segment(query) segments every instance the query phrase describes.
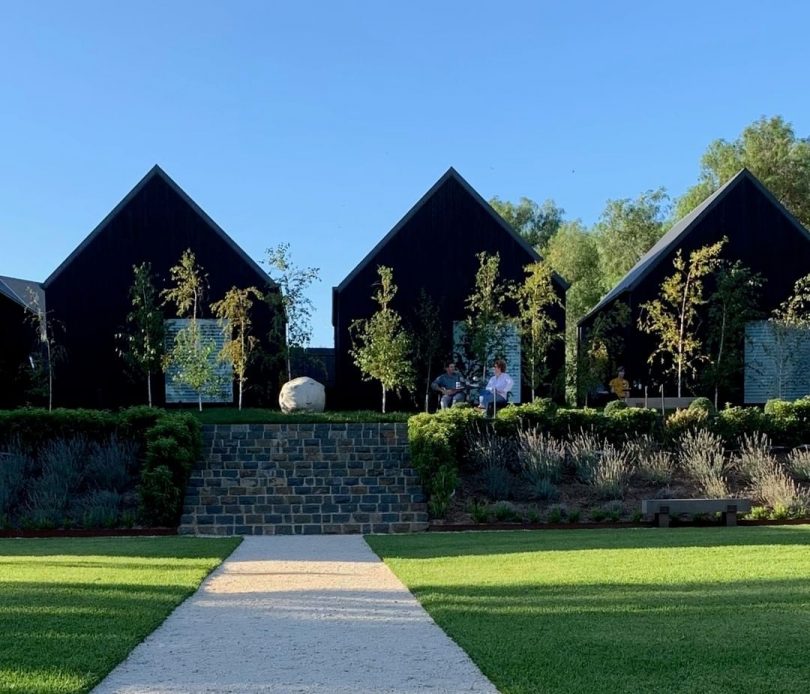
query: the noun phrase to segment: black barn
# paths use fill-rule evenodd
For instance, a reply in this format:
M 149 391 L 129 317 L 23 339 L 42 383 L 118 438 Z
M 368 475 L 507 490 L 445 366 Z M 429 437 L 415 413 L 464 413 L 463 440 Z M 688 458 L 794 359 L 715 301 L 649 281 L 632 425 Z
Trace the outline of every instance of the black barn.
M 38 395 L 31 392 L 35 381 L 30 357 L 38 352 L 39 341 L 36 333 L 34 317 L 38 310 L 44 312 L 46 308 L 44 292 L 41 285 L 35 282 L 8 277 L 0 277 L 0 322 L 2 338 L 0 342 L 0 409 L 14 406 L 35 399 Z
M 369 317 L 377 308 L 371 297 L 378 278 L 377 269 L 380 264 L 391 267 L 398 292 L 392 305 L 410 326 L 415 326 L 415 311 L 422 289 L 438 305 L 445 354 L 452 352 L 452 322 L 465 319 L 465 299 L 472 292 L 478 264 L 477 253 L 499 254 L 501 278 L 521 282 L 525 276 L 524 266 L 540 260 L 539 256 L 454 169 L 450 168 L 333 291 L 333 324 L 335 332 L 336 390 L 341 407 L 379 409 L 381 399 L 378 384 L 362 382 L 360 372 L 351 359 L 349 325 L 356 319 Z M 424 406 L 424 381 L 417 385 L 417 394 L 392 404 L 408 410 Z M 561 377 L 564 366 L 564 355 L 561 341 L 551 356 L 551 372 Z M 568 284 L 555 275 L 555 287 L 562 303 Z M 564 324 L 564 310 L 561 306 L 553 315 L 561 329 Z M 439 366 L 434 364 L 432 376 L 438 375 Z
M 695 249 L 728 238 L 720 257 L 732 262 L 737 260 L 763 276 L 765 281 L 761 293 L 761 310 L 767 315 L 791 294 L 796 280 L 810 271 L 810 234 L 754 175 L 743 169 L 690 213 L 675 224 L 662 238 L 593 309 L 579 321 L 579 340 L 585 339 L 597 316 L 611 309 L 619 301 L 626 303 L 630 309 L 631 320 L 624 333 L 623 354 L 614 355 L 614 361 L 625 366 L 629 381 L 657 386 L 656 374 L 650 372 L 647 360 L 655 346 L 654 338 L 636 329 L 641 305 L 659 296 L 662 281 L 673 272 L 673 259 L 679 249 L 686 256 Z M 721 395 L 724 401 L 741 402 L 743 375 L 741 372 L 738 386 Z M 674 395 L 673 384 L 665 384 L 669 394 Z M 713 290 L 709 285 L 706 297 Z
M 54 404 L 61 406 L 111 407 L 146 402 L 146 384 L 127 377 L 123 362 L 116 352 L 116 334 L 122 330 L 131 307 L 129 292 L 133 279 L 133 265 L 150 261 L 158 290 L 167 285 L 170 267 L 177 264 L 184 250 L 191 249 L 211 282 L 205 304 L 220 299 L 230 287 L 255 286 L 261 290 L 278 291 L 268 275 L 162 170 L 156 165 L 51 275 L 43 284 L 49 318 L 56 327 L 55 338 L 65 355 L 55 367 Z M 253 389 L 245 398 L 253 401 L 273 399 L 277 396 L 277 383 L 255 370 L 248 380 Z M 271 312 L 265 304 L 257 304 L 254 317 L 254 334 L 263 338 L 269 331 Z M 163 377 L 159 375 L 153 381 L 154 404 L 163 405 L 165 400 Z M 270 352 L 278 351 L 264 339 L 264 348 Z M 168 306 L 164 317 L 175 317 Z

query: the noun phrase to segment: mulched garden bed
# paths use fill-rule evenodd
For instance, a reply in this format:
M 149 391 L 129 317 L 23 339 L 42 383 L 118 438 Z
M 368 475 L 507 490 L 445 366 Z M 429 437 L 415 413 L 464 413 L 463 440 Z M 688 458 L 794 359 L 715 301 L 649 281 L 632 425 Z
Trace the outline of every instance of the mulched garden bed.
M 91 528 L 61 529 L 0 529 L 0 538 L 57 538 L 80 537 L 99 537 L 122 536 L 126 537 L 147 536 L 162 536 L 177 535 L 177 528 L 159 527 L 155 528 L 103 528 L 95 529 Z

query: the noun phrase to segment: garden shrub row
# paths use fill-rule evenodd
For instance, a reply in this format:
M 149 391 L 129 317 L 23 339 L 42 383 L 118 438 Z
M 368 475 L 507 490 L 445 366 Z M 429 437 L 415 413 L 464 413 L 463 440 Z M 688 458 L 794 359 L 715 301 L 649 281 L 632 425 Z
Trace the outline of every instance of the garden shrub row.
M 146 407 L 135 407 L 116 412 L 74 409 L 49 411 L 27 408 L 0 412 L 0 526 L 39 528 L 128 526 L 137 523 L 152 527 L 177 525 L 182 508 L 183 495 L 191 469 L 201 450 L 201 426 L 193 415 Z
M 466 447 L 471 436 L 487 428 L 504 437 L 516 437 L 521 429 L 537 429 L 563 440 L 583 431 L 616 445 L 648 435 L 664 447 L 672 447 L 687 430 L 704 429 L 720 436 L 727 448 L 737 448 L 744 436 L 759 433 L 767 435 L 775 446 L 793 447 L 810 443 L 810 397 L 792 402 L 771 401 L 764 407 L 727 407 L 717 413 L 708 398 L 697 398 L 689 408 L 670 414 L 664 422 L 658 410 L 620 406 L 607 407 L 604 412 L 589 408 L 577 409 L 558 408 L 551 400 L 544 399 L 525 404 L 506 407 L 492 420 L 482 418 L 477 410 L 456 407 L 431 414 L 419 414 L 409 419 L 408 430 L 412 462 L 420 475 L 426 492 L 433 505 L 432 512 L 445 509 L 457 485 L 459 475 L 464 474 L 471 460 Z

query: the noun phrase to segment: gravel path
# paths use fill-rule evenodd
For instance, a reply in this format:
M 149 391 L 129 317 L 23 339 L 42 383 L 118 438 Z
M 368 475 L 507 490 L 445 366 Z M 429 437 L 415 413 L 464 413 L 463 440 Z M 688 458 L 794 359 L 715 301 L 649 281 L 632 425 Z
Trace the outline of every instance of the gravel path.
M 217 693 L 292 692 L 312 694 L 353 694 L 385 692 L 497 692 L 461 649 L 445 635 L 391 571 L 379 559 L 360 536 L 281 536 L 277 537 L 248 537 L 204 583 L 198 591 L 181 606 L 93 691 L 97 694 Z

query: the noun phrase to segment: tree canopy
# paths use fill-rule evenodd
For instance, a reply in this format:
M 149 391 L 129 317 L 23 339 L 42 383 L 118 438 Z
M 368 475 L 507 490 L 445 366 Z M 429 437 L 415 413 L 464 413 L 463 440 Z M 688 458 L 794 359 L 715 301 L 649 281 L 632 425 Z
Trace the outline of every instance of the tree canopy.
M 563 221 L 564 210 L 548 198 L 541 205 L 526 197 L 522 197 L 517 204 L 508 201 L 504 201 L 495 196 L 489 202 L 493 209 L 519 233 L 529 244 L 538 249 L 542 249 L 557 232 Z
M 792 126 L 779 115 L 770 118 L 762 117 L 744 129 L 738 138 L 730 142 L 723 139 L 712 141 L 702 156 L 699 181 L 678 200 L 676 210 L 678 218 L 684 216 L 730 179 L 742 168 L 747 168 L 806 226 L 810 225 L 810 138 L 797 137 Z
M 608 289 L 618 282 L 664 234 L 670 206 L 669 197 L 663 187 L 643 193 L 634 199 L 609 200 L 601 216 L 594 229 L 598 246 L 602 280 Z

